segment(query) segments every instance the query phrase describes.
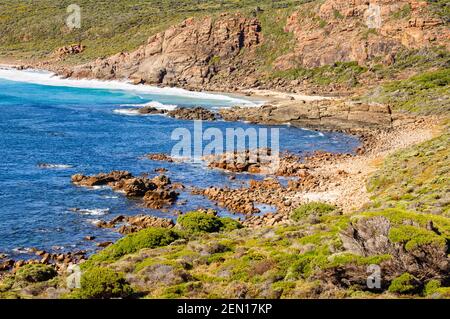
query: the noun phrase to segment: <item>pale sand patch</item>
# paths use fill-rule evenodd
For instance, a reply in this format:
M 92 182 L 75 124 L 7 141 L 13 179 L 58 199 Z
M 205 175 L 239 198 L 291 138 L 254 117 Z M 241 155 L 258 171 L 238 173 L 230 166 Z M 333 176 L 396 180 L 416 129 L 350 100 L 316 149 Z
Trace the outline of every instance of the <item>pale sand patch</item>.
M 380 166 L 386 157 L 398 151 L 424 142 L 431 139 L 436 136 L 437 123 L 433 120 L 425 123 L 419 128 L 412 124 L 398 128 L 390 132 L 383 132 L 376 136 L 374 144 L 369 151 L 362 155 L 358 155 L 350 158 L 336 160 L 329 163 L 325 163 L 318 168 L 312 169 L 311 173 L 321 177 L 321 185 L 313 192 L 300 192 L 291 198 L 293 202 L 301 203 L 313 201 L 322 201 L 332 203 L 337 205 L 343 209 L 345 214 L 359 210 L 370 201 L 370 195 L 367 190 L 366 185 L 369 178 Z M 336 174 L 340 171 L 344 171 L 348 174 Z
M 295 93 L 290 93 L 271 90 L 248 89 L 241 92 L 250 95 L 254 97 L 259 97 L 268 99 L 272 101 L 280 101 L 291 100 L 311 102 L 315 101 L 330 100 L 339 100 L 339 98 L 334 97 L 316 96 L 306 95 Z

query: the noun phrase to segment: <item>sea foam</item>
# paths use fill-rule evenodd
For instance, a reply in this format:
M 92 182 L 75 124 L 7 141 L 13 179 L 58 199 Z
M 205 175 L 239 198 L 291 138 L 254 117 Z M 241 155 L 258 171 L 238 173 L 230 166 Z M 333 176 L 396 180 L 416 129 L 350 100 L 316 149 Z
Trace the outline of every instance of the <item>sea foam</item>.
M 120 106 L 125 107 L 134 107 L 132 108 L 115 109 L 113 112 L 117 114 L 125 115 L 130 116 L 151 116 L 155 114 L 143 114 L 139 113 L 139 108 L 149 107 L 153 107 L 160 110 L 165 110 L 170 111 L 175 109 L 178 107 L 177 105 L 163 104 L 159 102 L 155 101 L 145 103 L 141 104 L 124 104 Z M 163 115 L 161 114 L 156 114 L 159 115 Z
M 5 66 L 0 68 L 0 78 L 12 81 L 23 82 L 51 86 L 57 86 L 83 88 L 98 89 L 117 90 L 159 95 L 172 96 L 179 96 L 188 98 L 221 101 L 228 104 L 232 104 L 248 106 L 253 106 L 260 105 L 259 103 L 243 99 L 222 94 L 189 91 L 181 88 L 163 88 L 145 85 L 135 85 L 127 81 L 120 81 L 116 80 L 110 81 L 106 81 L 90 79 L 64 79 L 51 72 L 38 70 L 19 70 Z

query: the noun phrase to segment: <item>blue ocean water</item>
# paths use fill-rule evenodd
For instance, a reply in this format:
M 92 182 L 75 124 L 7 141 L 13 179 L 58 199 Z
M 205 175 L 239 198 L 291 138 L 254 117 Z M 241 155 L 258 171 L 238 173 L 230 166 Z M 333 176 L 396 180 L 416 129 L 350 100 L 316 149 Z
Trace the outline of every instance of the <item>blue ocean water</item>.
M 93 89 L 35 84 L 0 79 L 0 252 L 15 256 L 21 252 L 18 248 L 31 247 L 53 251 L 58 249 L 67 250 L 82 249 L 95 250 L 95 244 L 82 239 L 88 235 L 96 236 L 98 242 L 117 239 L 120 235 L 110 230 L 99 229 L 92 224 L 98 219 L 110 219 L 118 215 L 152 214 L 164 217 L 174 217 L 174 210 L 188 211 L 200 207 L 218 208 L 204 198 L 190 195 L 189 186 L 207 187 L 212 185 L 238 187 L 253 177 L 244 174 L 232 182 L 227 173 L 206 169 L 199 164 L 154 162 L 141 157 L 149 153 L 170 153 L 175 141 L 170 140 L 173 129 L 182 127 L 193 129 L 193 122 L 177 120 L 162 116 L 128 116 L 113 112 L 130 104 L 139 104 L 155 101 L 166 104 L 185 106 L 201 105 L 208 107 L 219 107 L 232 105 L 234 101 L 177 95 L 157 94 L 107 89 Z M 181 200 L 187 200 L 187 204 L 173 207 L 163 212 L 143 208 L 140 202 L 127 199 L 107 188 L 94 190 L 76 187 L 71 184 L 71 175 L 78 173 L 93 174 L 115 170 L 127 170 L 136 175 L 147 173 L 155 175 L 154 170 L 162 167 L 169 169 L 167 175 L 175 182 L 182 182 L 188 188 L 181 195 Z M 338 133 L 320 133 L 286 126 L 280 128 L 280 139 L 281 149 L 296 152 L 319 150 L 338 152 L 350 152 L 359 144 L 356 138 Z M 241 127 L 245 129 L 254 126 L 242 123 L 214 122 L 203 122 L 204 128 L 215 127 L 221 129 Z M 52 169 L 39 167 L 40 163 L 67 165 Z M 75 207 L 82 211 L 73 211 Z

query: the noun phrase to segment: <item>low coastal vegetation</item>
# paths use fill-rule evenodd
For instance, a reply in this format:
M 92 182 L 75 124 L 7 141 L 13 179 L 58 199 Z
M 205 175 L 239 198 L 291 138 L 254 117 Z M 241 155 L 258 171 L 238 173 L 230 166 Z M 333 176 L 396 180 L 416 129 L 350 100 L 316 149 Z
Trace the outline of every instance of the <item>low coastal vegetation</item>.
M 443 124 L 442 130 L 430 141 L 399 151 L 383 160 L 379 168 L 366 182 L 371 201 L 361 210 L 345 214 L 336 206 L 322 202 L 311 202 L 291 209 L 289 224 L 248 228 L 232 218 L 223 218 L 202 212 L 192 212 L 180 215 L 174 228 L 149 228 L 127 235 L 82 263 L 81 287 L 76 289 L 67 288 L 66 274 L 59 273 L 50 265 L 26 265 L 0 279 L 0 298 L 60 297 L 89 299 L 110 298 L 366 298 L 379 297 L 450 298 L 450 264 L 449 260 L 450 226 L 449 172 L 450 162 L 448 125 Z M 391 105 L 393 112 L 448 116 L 450 102 L 448 92 L 450 77 L 448 52 L 441 48 L 400 51 L 389 66 L 373 61 L 372 65 L 362 66 L 355 62 L 341 62 L 315 68 L 297 67 L 282 71 L 274 71 L 270 65 L 292 45 L 292 35 L 283 31 L 284 23 L 277 24 L 277 17 L 285 20 L 299 1 L 180 1 L 175 8 L 170 1 L 151 1 L 140 4 L 126 0 L 104 3 L 80 0 L 86 15 L 80 35 L 88 48 L 84 55 L 69 57 L 67 63 L 77 63 L 135 48 L 152 34 L 189 16 L 216 14 L 223 11 L 243 10 L 249 14 L 258 15 L 263 26 L 273 26 L 262 30 L 267 41 L 255 51 L 270 79 L 280 78 L 290 81 L 307 81 L 324 86 L 334 83 L 343 83 L 355 88 L 366 75 L 394 81 L 381 83 L 359 99 Z M 63 0 L 57 8 L 47 0 L 35 4 L 44 9 L 36 16 L 29 17 L 30 4 L 6 0 L 0 6 L 0 36 L 3 53 L 41 58 L 55 48 L 77 40 L 77 35 L 63 32 L 57 28 L 69 3 Z M 369 269 L 381 269 L 380 285 L 374 288 L 367 286 Z M 448 5 L 443 1 L 429 1 L 437 15 L 448 16 Z M 411 8 L 406 6 L 391 15 L 391 19 L 408 19 Z M 274 7 L 282 12 L 278 15 L 254 9 L 258 6 L 262 9 Z M 104 16 L 105 9 L 108 13 L 103 25 L 95 25 L 99 16 Z M 325 28 L 328 21 L 316 19 L 318 27 Z M 342 13 L 336 11 L 333 18 L 343 19 Z M 220 64 L 220 59 L 213 58 L 210 65 Z M 42 19 L 41 14 L 49 15 L 52 19 Z M 397 74 L 407 74 L 396 81 Z M 13 20 L 12 10 L 19 13 Z M 22 28 L 26 22 L 32 28 Z M 373 35 L 371 30 L 363 38 Z
M 64 275 L 55 281 L 53 272 L 47 269 L 38 269 L 25 268 L 3 281 L 1 286 L 2 296 L 26 297 L 27 287 L 16 283 L 26 280 L 28 284 L 45 281 L 43 287 L 37 290 L 42 297 L 51 288 L 59 287 L 61 296 L 67 298 L 232 298 L 256 298 L 369 297 L 382 294 L 391 297 L 405 295 L 419 297 L 445 297 L 448 293 L 448 272 L 436 273 L 418 270 L 412 275 L 396 263 L 399 253 L 405 260 L 420 251 L 441 251 L 444 255 L 440 257 L 435 255 L 427 258 L 446 258 L 450 236 L 450 221 L 442 216 L 393 209 L 344 215 L 335 212 L 335 207 L 320 202 L 299 207 L 293 215 L 294 222 L 290 225 L 252 229 L 235 227 L 238 223 L 234 221 L 234 230 L 219 228 L 218 218 L 199 212 L 192 212 L 179 219 L 181 223 L 173 230 L 150 228 L 128 236 L 92 257 L 82 265 L 81 289 L 68 290 L 65 286 Z M 376 250 L 362 254 L 351 247 L 361 239 L 350 235 L 354 229 L 364 238 L 365 232 L 384 231 L 379 226 L 380 219 L 389 225 L 386 242 Z M 378 264 L 383 270 L 389 269 L 388 275 L 384 277 L 380 289 L 369 289 L 366 284 L 367 268 Z M 311 221 L 302 217 L 306 214 L 316 214 L 319 220 Z M 343 275 L 344 281 L 336 280 Z M 432 223 L 433 229 L 426 228 Z M 202 226 L 192 228 L 197 223 Z
M 279 1 L 265 0 L 217 0 L 207 1 L 187 0 L 183 1 L 155 0 L 143 1 L 125 0 L 102 2 L 87 0 L 80 0 L 76 2 L 82 9 L 81 29 L 73 32 L 63 25 L 68 15 L 66 8 L 74 2 L 67 0 L 60 1 L 56 4 L 52 0 L 26 1 L 5 0 L 0 3 L 0 55 L 27 58 L 35 58 L 40 59 L 46 57 L 56 49 L 81 40 L 86 47 L 86 51 L 81 55 L 72 56 L 65 62 L 74 64 L 93 60 L 99 57 L 105 57 L 119 52 L 132 50 L 145 42 L 149 36 L 180 22 L 189 17 L 208 16 L 214 16 L 226 11 L 231 12 L 237 11 L 251 13 L 257 8 L 286 11 L 293 6 L 310 1 L 286 0 Z M 275 21 L 275 16 L 269 12 L 264 15 Z
M 305 204 L 294 210 L 291 217 L 294 221 L 299 222 L 313 215 L 316 216 L 321 217 L 323 216 L 339 210 L 337 207 L 332 205 L 320 202 L 310 202 L 312 203 Z
M 75 299 L 96 299 L 125 298 L 129 297 L 133 294 L 133 290 L 125 279 L 123 274 L 107 268 L 98 267 L 96 268 L 89 269 L 82 274 L 81 279 L 81 288 L 75 290 L 70 294 L 64 297 Z
M 428 115 L 448 114 L 450 110 L 450 99 L 448 93 L 448 88 L 450 84 L 450 68 L 447 67 L 436 71 L 432 71 L 419 74 L 405 80 L 394 81 L 386 83 L 376 89 L 364 98 L 365 101 L 377 102 L 385 104 L 392 105 L 394 110 L 399 111 L 404 111 Z
M 372 176 L 368 182 L 368 190 L 373 194 L 371 207 L 385 209 L 383 208 L 395 207 L 427 213 L 438 214 L 443 216 L 450 217 L 450 200 L 448 196 L 449 189 L 450 163 L 450 151 L 448 145 L 450 136 L 447 132 L 442 135 L 422 144 L 397 153 L 387 158 L 382 168 Z
M 301 80 L 299 81 L 307 80 L 318 85 L 328 85 L 332 83 L 343 83 L 347 84 L 351 87 L 358 85 L 358 77 L 362 74 L 367 71 L 367 68 L 359 66 L 357 62 L 338 62 L 334 64 L 315 68 L 296 68 L 283 71 L 276 71 L 271 74 L 271 78 L 282 78 L 290 80 Z

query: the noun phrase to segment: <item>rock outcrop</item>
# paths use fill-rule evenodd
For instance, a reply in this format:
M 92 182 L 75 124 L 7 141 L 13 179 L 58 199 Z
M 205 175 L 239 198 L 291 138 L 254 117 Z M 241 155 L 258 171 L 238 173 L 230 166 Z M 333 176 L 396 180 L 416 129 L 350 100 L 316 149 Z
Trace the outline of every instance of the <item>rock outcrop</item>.
M 170 163 L 174 162 L 173 158 L 170 156 L 166 154 L 158 153 L 154 153 L 156 154 L 147 154 L 146 157 L 151 160 L 155 161 L 166 162 Z
M 271 149 L 263 148 L 261 149 L 255 149 L 238 152 L 219 154 L 221 155 L 213 155 L 202 158 L 206 161 L 209 168 L 219 169 L 235 173 L 242 173 L 259 174 L 280 176 L 289 177 L 305 177 L 307 173 L 306 171 L 307 167 L 302 161 L 300 157 L 289 153 L 277 154 L 273 153 Z
M 86 176 L 79 174 L 72 176 L 72 181 L 75 185 L 87 187 L 102 186 L 110 186 L 113 190 L 123 192 L 127 197 L 134 198 L 143 198 L 146 207 L 154 209 L 160 209 L 166 206 L 169 206 L 175 203 L 178 197 L 178 193 L 171 188 L 172 184 L 169 178 L 163 175 L 157 176 L 152 179 L 145 177 L 135 177 L 128 172 L 122 171 L 114 171 L 108 174 L 102 173 L 95 176 Z
M 67 72 L 66 76 L 81 78 L 119 79 L 126 78 L 131 79 L 136 83 L 160 84 L 182 86 L 187 84 L 200 86 L 205 83 L 218 72 L 218 65 L 225 60 L 229 60 L 237 56 L 243 48 L 252 49 L 261 42 L 261 28 L 257 19 L 244 17 L 239 14 L 223 14 L 220 18 L 216 19 L 209 17 L 198 19 L 191 18 L 162 32 L 150 37 L 145 45 L 130 53 L 119 53 L 111 57 L 76 67 Z
M 351 223 L 349 227 L 340 234 L 345 252 L 363 257 L 384 256 L 390 256 L 379 264 L 382 275 L 382 284 L 384 289 L 394 279 L 405 273 L 413 275 L 420 287 L 432 279 L 444 282 L 449 281 L 450 265 L 450 260 L 448 256 L 448 246 L 445 238 L 431 220 L 426 225 L 411 219 L 405 219 L 399 224 L 384 216 L 374 216 L 361 218 Z M 352 263 L 345 265 L 329 268 L 318 276 L 327 280 L 338 286 L 348 287 L 352 285 L 358 285 L 365 286 L 367 279 L 367 265 Z M 400 215 L 397 219 L 401 219 Z
M 136 108 L 131 110 L 136 112 L 141 115 L 162 115 L 164 114 L 172 118 L 184 120 L 192 120 L 215 121 L 219 115 L 205 108 L 201 107 L 178 107 L 173 110 L 168 111 L 163 109 L 159 109 L 151 106 L 144 106 L 146 107 Z
M 71 45 L 66 46 L 56 49 L 55 52 L 52 54 L 57 58 L 64 58 L 65 56 L 79 54 L 83 52 L 86 48 L 84 45 L 80 44 L 73 44 Z
M 179 107 L 167 113 L 168 116 L 176 119 L 189 120 L 215 121 L 217 119 L 217 115 L 213 112 L 207 109 L 200 107 L 189 108 L 185 107 Z
M 166 114 L 167 112 L 166 110 L 158 109 L 154 107 L 148 106 L 144 106 L 146 107 L 143 107 L 135 109 L 139 114 L 144 115 L 157 115 Z
M 116 229 L 119 233 L 124 234 L 131 234 L 150 227 L 165 228 L 171 228 L 175 226 L 173 220 L 165 218 L 161 218 L 153 216 L 148 215 L 126 216 L 121 215 L 116 217 L 110 221 L 101 221 L 96 224 L 97 227 L 102 228 Z
M 389 107 L 381 104 L 366 104 L 354 102 L 347 102 L 327 100 L 309 102 L 303 101 L 282 102 L 277 105 L 266 105 L 259 108 L 249 108 L 237 107 L 229 109 L 222 109 L 220 113 L 223 119 L 229 121 L 236 121 L 241 120 L 254 123 L 273 124 L 281 124 L 290 123 L 295 126 L 304 127 L 326 129 L 335 129 L 339 130 L 348 129 L 381 128 L 388 128 L 392 127 L 394 119 Z
M 450 44 L 448 40 L 450 32 L 444 21 L 433 17 L 427 8 L 429 4 L 425 1 L 411 0 L 406 1 L 386 0 L 371 1 L 357 0 L 328 0 L 319 6 L 315 4 L 295 12 L 289 17 L 285 28 L 285 32 L 291 32 L 294 36 L 296 44 L 295 48 L 287 54 L 278 58 L 275 62 L 276 68 L 284 70 L 300 66 L 309 68 L 332 64 L 338 62 L 349 62 L 356 61 L 361 65 L 365 65 L 373 59 L 379 58 L 386 64 L 392 63 L 396 53 L 403 48 L 412 49 L 421 48 L 432 45 L 443 45 L 450 49 Z

